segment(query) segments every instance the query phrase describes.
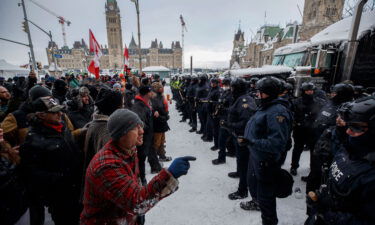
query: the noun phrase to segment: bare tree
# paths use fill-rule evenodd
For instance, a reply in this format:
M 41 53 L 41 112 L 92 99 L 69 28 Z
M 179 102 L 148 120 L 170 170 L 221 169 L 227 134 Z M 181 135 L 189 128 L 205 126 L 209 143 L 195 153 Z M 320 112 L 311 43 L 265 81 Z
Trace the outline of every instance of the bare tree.
M 344 18 L 347 17 L 352 16 L 355 9 L 355 7 L 356 3 L 360 0 L 345 0 L 345 3 L 343 12 L 343 16 Z M 363 11 L 365 12 L 367 11 L 371 11 L 375 9 L 375 0 L 369 0 L 364 7 Z

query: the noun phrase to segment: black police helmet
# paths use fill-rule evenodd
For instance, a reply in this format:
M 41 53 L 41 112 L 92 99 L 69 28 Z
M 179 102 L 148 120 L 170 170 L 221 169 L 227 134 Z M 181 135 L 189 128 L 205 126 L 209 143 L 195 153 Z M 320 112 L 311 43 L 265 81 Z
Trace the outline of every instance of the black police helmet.
M 251 78 L 250 81 L 251 84 L 256 84 L 259 80 L 259 78 L 255 77 L 253 78 Z
M 204 74 L 199 76 L 199 80 L 202 82 L 206 82 L 208 79 L 207 75 Z
M 280 80 L 274 77 L 267 77 L 260 79 L 256 84 L 257 90 L 258 90 L 262 93 L 264 93 L 268 95 L 272 98 L 277 98 L 277 97 L 282 91 L 282 84 Z
M 349 101 L 352 101 L 354 96 L 354 90 L 353 85 L 340 83 L 341 84 L 336 84 L 336 85 L 332 87 L 331 91 L 332 93 L 336 93 L 336 96 L 332 99 L 335 101 L 341 103 Z
M 231 81 L 231 79 L 229 78 L 225 78 L 222 80 L 222 84 L 225 85 L 230 85 Z
M 304 82 L 303 84 L 302 82 L 301 89 L 302 91 L 315 90 L 315 85 L 311 82 Z
M 344 103 L 339 109 L 338 111 L 340 116 L 347 124 L 350 128 L 352 126 L 355 131 L 356 126 L 357 127 L 368 127 L 374 134 L 375 130 L 375 97 L 372 96 L 359 99 L 353 102 Z
M 231 85 L 232 90 L 234 94 L 239 94 L 246 93 L 247 89 L 247 84 L 245 80 L 241 78 L 237 78 L 232 81 L 230 85 Z

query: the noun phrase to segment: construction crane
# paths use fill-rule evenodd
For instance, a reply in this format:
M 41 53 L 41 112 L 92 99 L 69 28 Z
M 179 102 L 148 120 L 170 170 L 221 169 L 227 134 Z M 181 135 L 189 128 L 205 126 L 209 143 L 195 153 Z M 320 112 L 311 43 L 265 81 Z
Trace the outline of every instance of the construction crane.
M 65 25 L 66 23 L 68 27 L 72 23 L 63 17 L 58 15 L 52 11 L 45 7 L 39 3 L 33 0 L 30 0 L 30 2 L 31 2 L 37 6 L 50 14 L 55 17 L 58 18 L 58 22 L 61 24 L 64 46 L 67 46 L 66 33 L 65 29 Z
M 182 74 L 184 70 L 184 34 L 185 30 L 187 33 L 187 30 L 185 22 L 182 15 L 180 15 L 180 18 L 182 30 L 182 44 L 181 42 L 182 46 Z

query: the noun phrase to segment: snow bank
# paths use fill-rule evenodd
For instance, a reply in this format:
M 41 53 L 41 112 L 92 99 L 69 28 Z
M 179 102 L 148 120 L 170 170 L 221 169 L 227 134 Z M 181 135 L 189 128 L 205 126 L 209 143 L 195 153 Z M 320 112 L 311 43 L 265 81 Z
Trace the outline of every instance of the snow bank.
M 235 77 L 239 77 L 249 75 L 259 75 L 276 74 L 287 73 L 291 73 L 292 69 L 292 68 L 285 66 L 281 66 L 267 65 L 260 68 L 250 68 L 234 70 L 230 70 L 230 74 Z
M 305 51 L 311 46 L 311 43 L 309 42 L 299 42 L 301 43 L 297 43 L 289 44 L 285 46 L 279 48 L 275 50 L 274 55 L 282 55 L 294 53 L 297 53 Z
M 146 67 L 141 71 L 146 72 L 167 72 L 171 71 L 167 68 L 163 66 L 149 66 L 151 67 Z
M 311 40 L 312 45 L 335 43 L 339 44 L 342 41 L 348 40 L 349 31 L 351 27 L 352 19 L 354 17 L 349 17 L 340 21 L 329 26 L 328 27 L 312 37 Z M 359 27 L 357 39 L 359 39 L 365 35 L 368 32 L 375 29 L 375 11 L 370 11 L 362 14 L 361 22 Z

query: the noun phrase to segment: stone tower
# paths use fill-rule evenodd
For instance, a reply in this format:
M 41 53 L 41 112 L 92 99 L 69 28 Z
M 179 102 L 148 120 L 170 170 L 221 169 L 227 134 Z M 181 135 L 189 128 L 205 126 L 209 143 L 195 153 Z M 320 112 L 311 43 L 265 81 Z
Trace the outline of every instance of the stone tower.
M 235 33 L 233 43 L 233 47 L 232 54 L 230 62 L 230 68 L 236 62 L 240 63 L 239 61 L 240 55 L 244 47 L 245 41 L 244 36 L 244 32 L 242 32 L 240 28 L 239 28 L 237 32 Z
M 123 65 L 123 48 L 121 22 L 120 11 L 117 4 L 116 0 L 107 0 L 106 5 L 105 3 L 106 17 L 107 37 L 108 41 L 109 61 L 110 69 L 121 69 Z
M 302 26 L 300 30 L 300 34 L 301 40 L 308 40 L 314 35 L 322 30 L 328 26 L 342 19 L 342 16 L 344 5 L 345 0 L 305 0 L 303 18 Z

